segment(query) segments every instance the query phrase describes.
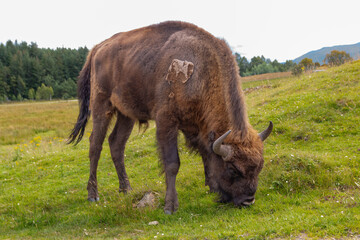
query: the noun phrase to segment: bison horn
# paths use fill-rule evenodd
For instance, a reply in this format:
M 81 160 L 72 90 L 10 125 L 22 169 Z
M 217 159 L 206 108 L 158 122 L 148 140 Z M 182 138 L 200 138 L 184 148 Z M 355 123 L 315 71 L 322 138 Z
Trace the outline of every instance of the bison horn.
M 268 128 L 260 133 L 259 136 L 262 141 L 264 141 L 271 133 L 273 129 L 273 123 L 270 121 Z
M 229 130 L 221 136 L 213 143 L 213 147 L 212 148 L 214 152 L 218 155 L 223 156 L 221 157 L 225 160 L 223 161 L 228 161 L 231 157 L 231 148 L 230 146 L 226 146 L 222 145 L 222 143 L 226 137 L 230 134 L 231 130 Z

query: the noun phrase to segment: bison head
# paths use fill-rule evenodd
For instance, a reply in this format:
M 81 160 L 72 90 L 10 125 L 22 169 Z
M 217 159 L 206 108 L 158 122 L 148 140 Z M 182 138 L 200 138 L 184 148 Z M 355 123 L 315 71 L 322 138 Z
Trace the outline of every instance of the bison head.
M 258 135 L 255 140 L 258 143 L 255 143 L 256 147 L 252 146 L 248 146 L 244 143 L 222 144 L 223 142 L 230 132 L 225 133 L 214 142 L 212 149 L 215 154 L 212 154 L 211 160 L 208 167 L 209 173 L 208 186 L 209 184 L 211 190 L 220 193 L 220 202 L 232 202 L 237 206 L 247 206 L 253 204 L 255 201 L 255 193 L 257 189 L 258 181 L 258 176 L 263 166 L 263 146 L 262 142 L 269 136 L 272 130 L 273 126 L 271 121 L 269 127 Z

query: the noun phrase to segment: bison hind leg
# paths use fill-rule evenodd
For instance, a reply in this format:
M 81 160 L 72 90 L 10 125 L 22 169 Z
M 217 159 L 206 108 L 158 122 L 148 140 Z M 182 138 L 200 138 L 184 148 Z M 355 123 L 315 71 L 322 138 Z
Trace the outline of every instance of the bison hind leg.
M 108 126 L 112 117 L 112 111 L 111 104 L 105 99 L 98 97 L 93 103 L 92 111 L 93 123 L 93 127 L 92 132 L 90 138 L 90 147 L 89 151 L 90 165 L 90 174 L 87 187 L 88 193 L 88 200 L 92 202 L 98 201 L 99 199 L 97 184 L 97 171 L 98 163 L 102 149 L 103 142 L 105 138 Z
M 130 135 L 134 125 L 134 120 L 131 119 L 125 116 L 121 113 L 117 111 L 117 120 L 114 128 L 108 139 L 112 158 L 114 164 L 116 169 L 119 181 L 119 192 L 123 192 L 125 193 L 131 189 L 130 183 L 125 169 L 124 158 L 124 152 L 126 143 Z

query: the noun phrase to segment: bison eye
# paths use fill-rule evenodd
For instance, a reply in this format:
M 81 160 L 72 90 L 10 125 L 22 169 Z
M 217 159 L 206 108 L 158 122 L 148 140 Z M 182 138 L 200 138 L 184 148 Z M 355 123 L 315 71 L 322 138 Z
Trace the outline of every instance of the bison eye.
M 228 170 L 231 177 L 233 178 L 237 178 L 242 177 L 241 171 L 240 173 L 238 170 L 237 170 L 233 168 L 229 168 Z

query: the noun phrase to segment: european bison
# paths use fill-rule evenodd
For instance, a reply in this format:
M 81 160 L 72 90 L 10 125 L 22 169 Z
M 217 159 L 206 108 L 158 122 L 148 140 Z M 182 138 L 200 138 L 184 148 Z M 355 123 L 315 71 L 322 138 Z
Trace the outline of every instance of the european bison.
M 178 201 L 175 183 L 180 164 L 177 146 L 178 130 L 182 131 L 189 147 L 199 152 L 203 159 L 206 183 L 211 191 L 219 192 L 221 202 L 232 202 L 239 207 L 253 204 L 255 200 L 254 196 L 258 185 L 258 176 L 263 166 L 263 142 L 272 131 L 272 122 L 266 130 L 259 134 L 250 125 L 245 108 L 244 95 L 240 86 L 239 70 L 230 48 L 225 41 L 216 38 L 204 30 L 188 23 L 171 21 L 117 34 L 97 45 L 91 50 L 79 77 L 78 92 L 80 111 L 77 121 L 68 141 L 78 143 L 82 138 L 91 111 L 93 119 L 93 129 L 90 138 L 90 175 L 87 188 L 89 201 L 99 200 L 96 172 L 102 146 L 111 118 L 116 115 L 117 119 L 114 129 L 108 139 L 112 157 L 119 179 L 120 191 L 125 192 L 131 189 L 124 165 L 124 148 L 135 122 L 146 125 L 148 120 L 155 120 L 157 128 L 156 134 L 166 179 L 165 213 L 170 214 L 178 209 Z

